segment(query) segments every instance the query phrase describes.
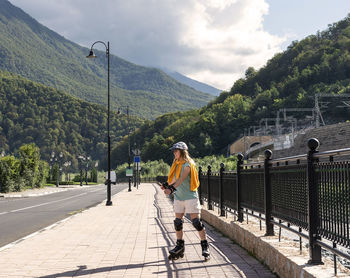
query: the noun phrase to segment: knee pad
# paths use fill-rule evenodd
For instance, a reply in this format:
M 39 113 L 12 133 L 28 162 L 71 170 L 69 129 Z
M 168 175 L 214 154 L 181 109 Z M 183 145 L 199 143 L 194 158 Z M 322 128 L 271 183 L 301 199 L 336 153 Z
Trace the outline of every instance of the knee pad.
M 197 231 L 200 231 L 204 229 L 204 225 L 200 219 L 198 218 L 194 218 L 192 221 L 193 226 L 195 227 Z
M 175 218 L 174 222 L 174 226 L 176 231 L 181 231 L 183 228 L 183 223 L 182 219 L 178 218 Z

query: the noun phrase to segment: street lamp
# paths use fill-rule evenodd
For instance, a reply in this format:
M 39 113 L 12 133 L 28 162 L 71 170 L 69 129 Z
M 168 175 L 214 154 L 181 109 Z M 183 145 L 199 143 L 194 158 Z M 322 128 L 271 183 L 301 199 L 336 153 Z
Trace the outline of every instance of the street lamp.
M 63 153 L 61 152 L 58 154 L 57 154 L 53 151 L 51 154 L 50 162 L 54 165 L 55 161 L 58 165 L 58 169 L 56 179 L 56 187 L 60 186 L 59 185 L 60 171 L 62 170 L 61 167 L 61 162 L 63 157 Z M 52 168 L 52 173 L 53 171 L 53 167 Z
M 107 200 L 106 204 L 107 206 L 111 206 L 112 205 L 111 196 L 111 170 L 110 143 L 110 53 L 109 42 L 107 42 L 107 46 L 103 41 L 97 41 L 92 44 L 89 55 L 88 54 L 87 58 L 96 58 L 93 51 L 93 46 L 98 43 L 100 43 L 104 45 L 106 49 L 107 63 L 108 63 L 107 72 L 107 94 L 108 98 L 107 103 L 108 107 L 107 112 L 107 131 L 108 151 L 108 163 L 107 194 Z
M 55 153 L 56 152 L 52 151 L 50 159 L 50 181 L 53 181 L 53 171 L 54 161 Z
M 80 186 L 82 186 L 82 175 L 84 165 L 86 169 L 85 172 L 85 181 L 86 185 L 88 185 L 87 180 L 87 175 L 88 165 L 90 158 L 90 156 L 80 155 L 79 154 L 78 158 L 80 162 L 79 164 L 80 166 Z M 86 163 L 85 164 L 85 165 L 82 164 Z
M 130 129 L 129 112 L 129 106 L 125 106 L 126 108 L 127 115 L 128 127 L 128 168 L 130 171 L 131 167 L 131 162 L 130 145 Z M 129 183 L 129 188 L 128 190 L 130 193 L 131 189 L 131 178 L 129 175 L 128 179 Z M 118 110 L 118 114 L 122 113 L 120 111 L 120 107 Z
M 71 161 L 67 161 L 63 163 L 63 165 L 65 168 L 65 174 L 66 172 L 65 176 L 66 182 L 68 182 L 69 172 L 68 174 L 68 169 L 71 165 Z
M 86 162 L 85 177 L 85 182 L 87 186 L 88 184 L 88 170 L 90 157 L 91 156 L 87 157 Z
M 99 163 L 97 160 L 95 163 L 94 169 L 95 167 L 94 176 L 93 182 L 96 182 L 97 184 L 98 179 L 97 168 L 99 164 Z

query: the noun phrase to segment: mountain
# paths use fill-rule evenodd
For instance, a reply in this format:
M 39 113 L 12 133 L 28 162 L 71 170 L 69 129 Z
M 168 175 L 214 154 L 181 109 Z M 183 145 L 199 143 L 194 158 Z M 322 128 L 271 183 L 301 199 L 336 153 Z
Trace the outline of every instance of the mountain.
M 18 74 L 29 79 L 57 89 L 66 91 L 70 94 L 90 102 L 107 105 L 107 60 L 105 51 L 94 50 L 98 59 L 85 59 L 90 50 L 80 46 L 68 40 L 39 23 L 23 11 L 6 0 L 0 0 L 0 69 Z M 159 115 L 172 111 L 181 111 L 201 107 L 207 104 L 213 97 L 208 94 L 198 91 L 177 81 L 158 69 L 139 66 L 122 59 L 114 55 L 110 55 L 111 108 L 116 110 L 121 106 L 129 105 L 131 114 L 141 116 L 145 118 L 154 118 Z M 113 44 L 110 52 L 113 52 Z
M 166 69 L 161 69 L 164 71 L 170 76 L 176 80 L 193 88 L 198 91 L 204 92 L 210 94 L 214 96 L 218 96 L 220 94 L 221 90 L 209 85 L 195 80 L 183 75 L 180 73 L 176 72 Z
M 251 127 L 258 126 L 263 118 L 271 118 L 276 119 L 277 111 L 283 108 L 315 108 L 315 94 L 319 94 L 319 104 L 325 124 L 331 124 L 350 120 L 349 102 L 350 98 L 350 15 L 344 19 L 329 25 L 328 29 L 309 36 L 299 42 L 295 41 L 283 52 L 278 53 L 259 70 L 250 67 L 246 70 L 245 77 L 236 81 L 229 92 L 222 92 L 217 98 L 201 109 L 177 113 L 166 114 L 159 117 L 153 123 L 142 126 L 137 133 L 137 139 L 142 145 L 141 153 L 144 160 L 150 160 L 169 159 L 170 155 L 168 149 L 174 142 L 183 141 L 188 143 L 190 153 L 195 157 L 201 157 L 213 154 L 226 154 L 227 147 Z M 298 128 L 301 121 L 312 123 L 307 117 L 310 113 L 296 112 L 287 116 L 298 121 Z M 120 150 L 125 142 L 121 142 L 113 151 L 116 160 L 119 156 Z
M 107 146 L 107 115 L 105 107 L 97 104 L 93 104 L 67 94 L 63 92 L 29 80 L 14 74 L 0 71 L 0 151 L 8 154 L 16 153 L 21 145 L 25 144 L 34 143 L 39 147 L 43 159 L 48 162 L 52 151 L 64 153 L 65 159 L 73 161 L 73 165 L 77 168 L 77 156 L 83 154 L 90 156 L 94 160 L 105 162 Z M 128 125 L 132 131 L 145 121 L 135 117 L 128 117 L 111 110 L 110 117 L 110 132 L 112 145 L 123 138 L 128 133 Z

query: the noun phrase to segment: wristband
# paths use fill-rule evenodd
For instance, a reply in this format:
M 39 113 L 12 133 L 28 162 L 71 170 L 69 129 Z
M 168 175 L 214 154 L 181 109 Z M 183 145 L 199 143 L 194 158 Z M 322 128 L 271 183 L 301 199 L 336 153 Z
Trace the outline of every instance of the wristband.
M 176 190 L 176 188 L 172 185 L 174 184 L 169 185 L 168 182 L 164 182 L 163 184 L 162 182 L 162 186 L 166 189 L 168 189 L 172 192 L 169 194 L 173 194 Z
M 169 189 L 171 190 L 171 194 L 173 194 L 176 190 L 176 189 L 173 185 L 169 185 L 168 188 Z

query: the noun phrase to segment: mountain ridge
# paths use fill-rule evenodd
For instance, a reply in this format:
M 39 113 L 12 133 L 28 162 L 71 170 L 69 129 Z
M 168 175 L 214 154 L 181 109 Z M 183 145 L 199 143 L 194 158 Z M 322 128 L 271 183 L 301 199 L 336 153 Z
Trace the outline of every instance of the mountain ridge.
M 199 91 L 205 92 L 214 96 L 218 96 L 222 90 L 220 90 L 212 86 L 207 84 L 188 77 L 176 71 L 168 70 L 170 69 L 163 68 L 162 70 L 166 72 L 169 75 L 176 80 L 193 88 Z
M 6 0 L 0 0 L 0 69 L 21 75 L 29 79 L 67 92 L 82 99 L 92 102 L 102 104 L 107 104 L 106 92 L 107 68 L 106 54 L 104 51 L 95 50 L 98 59 L 86 59 L 89 49 L 72 42 L 41 24 L 29 15 Z M 200 92 L 178 82 L 164 73 L 157 69 L 139 66 L 114 55 L 110 54 L 110 62 L 111 108 L 117 110 L 119 106 L 129 105 L 131 113 L 148 118 L 152 118 L 170 111 L 185 110 L 202 107 L 213 98 L 208 94 Z

